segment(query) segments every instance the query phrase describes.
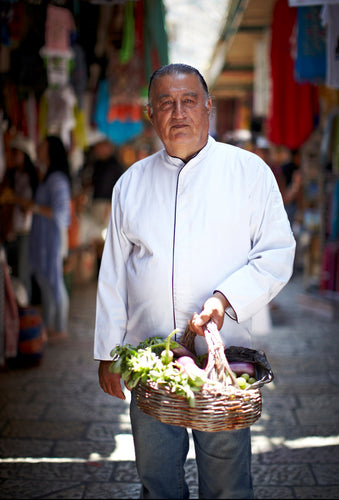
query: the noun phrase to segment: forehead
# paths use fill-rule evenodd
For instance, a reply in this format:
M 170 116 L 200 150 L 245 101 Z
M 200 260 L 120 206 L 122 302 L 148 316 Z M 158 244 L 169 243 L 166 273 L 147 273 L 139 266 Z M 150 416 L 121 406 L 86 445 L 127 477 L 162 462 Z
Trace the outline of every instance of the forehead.
M 198 77 L 194 74 L 176 73 L 168 75 L 164 75 L 155 80 L 152 87 L 151 92 L 151 98 L 160 98 L 165 95 L 165 96 L 179 94 L 203 94 L 203 89 L 200 81 Z

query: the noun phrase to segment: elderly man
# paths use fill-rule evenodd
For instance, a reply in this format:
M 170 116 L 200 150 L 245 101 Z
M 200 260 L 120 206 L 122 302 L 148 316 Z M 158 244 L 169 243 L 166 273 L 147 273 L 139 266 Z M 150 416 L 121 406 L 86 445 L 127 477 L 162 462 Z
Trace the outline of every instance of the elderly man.
M 128 343 L 134 345 L 152 335 L 167 337 L 174 328 L 184 331 L 188 323 L 196 335 L 196 352 L 207 352 L 203 326 L 211 319 L 216 322 L 225 346 L 234 345 L 251 347 L 251 317 L 279 293 L 291 277 L 295 250 L 295 242 L 276 181 L 269 167 L 257 155 L 237 147 L 215 141 L 209 134 L 209 121 L 212 103 L 205 80 L 195 68 L 182 64 L 172 64 L 159 69 L 152 75 L 149 86 L 148 116 L 165 149 L 135 163 L 119 179 L 113 190 L 111 216 L 99 275 L 98 286 L 94 357 L 100 361 L 99 378 L 102 389 L 113 396 L 124 399 L 120 376 L 109 372 L 111 349 L 117 344 Z M 130 411 L 137 467 L 142 486 L 141 498 L 190 498 L 184 472 L 184 466 L 189 447 L 187 428 L 165 424 L 144 413 L 138 408 L 132 390 Z M 232 431 L 210 432 L 192 431 L 198 469 L 200 498 L 253 498 L 250 428 Z

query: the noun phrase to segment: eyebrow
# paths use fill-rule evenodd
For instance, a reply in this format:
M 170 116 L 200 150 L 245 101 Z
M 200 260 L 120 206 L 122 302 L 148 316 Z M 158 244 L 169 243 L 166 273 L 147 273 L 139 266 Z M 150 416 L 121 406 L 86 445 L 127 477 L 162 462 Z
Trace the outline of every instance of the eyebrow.
M 190 91 L 192 92 L 185 92 L 183 95 L 183 97 L 189 96 L 193 97 L 197 97 L 198 95 L 198 93 L 196 92 Z M 170 94 L 161 94 L 158 96 L 158 100 L 160 100 L 166 98 L 172 97 L 172 95 Z

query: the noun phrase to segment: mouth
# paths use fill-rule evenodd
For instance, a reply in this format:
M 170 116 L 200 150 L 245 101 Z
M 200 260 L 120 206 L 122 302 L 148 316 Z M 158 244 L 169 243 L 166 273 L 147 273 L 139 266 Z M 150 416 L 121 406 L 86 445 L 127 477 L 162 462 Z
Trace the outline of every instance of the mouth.
M 188 125 L 186 124 L 174 124 L 170 127 L 173 129 L 179 130 L 188 127 Z

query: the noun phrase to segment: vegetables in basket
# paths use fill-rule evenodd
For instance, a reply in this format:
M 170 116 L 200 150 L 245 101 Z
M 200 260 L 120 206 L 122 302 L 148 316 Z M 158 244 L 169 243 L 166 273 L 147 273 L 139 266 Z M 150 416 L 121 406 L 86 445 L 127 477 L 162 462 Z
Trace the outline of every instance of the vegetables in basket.
M 165 340 L 160 337 L 150 337 L 143 342 L 139 343 L 136 348 L 128 344 L 123 346 L 117 345 L 110 353 L 113 359 L 110 369 L 113 372 L 120 373 L 122 378 L 128 387 L 132 389 L 140 382 L 153 382 L 159 385 L 165 385 L 173 392 L 179 395 L 186 397 L 191 405 L 194 405 L 194 392 L 200 391 L 202 386 L 208 381 L 207 376 L 203 370 L 200 370 L 200 376 L 190 374 L 174 360 L 174 354 L 171 348 L 180 350 L 181 346 L 177 342 L 171 341 L 172 336 L 178 331 L 174 330 Z
M 123 346 L 117 345 L 110 353 L 113 359 L 110 369 L 112 372 L 119 373 L 129 389 L 133 389 L 140 381 L 144 383 L 150 382 L 158 386 L 166 386 L 171 392 L 186 397 L 191 407 L 195 405 L 195 393 L 200 392 L 205 386 L 212 386 L 219 382 L 210 378 L 211 368 L 202 369 L 198 366 L 201 360 L 179 343 L 171 340 L 178 330 L 174 330 L 166 339 L 157 336 L 148 338 L 134 347 L 129 344 Z M 246 378 L 237 378 L 229 369 L 227 384 L 234 383 L 235 387 L 246 389 L 249 385 L 250 373 Z

